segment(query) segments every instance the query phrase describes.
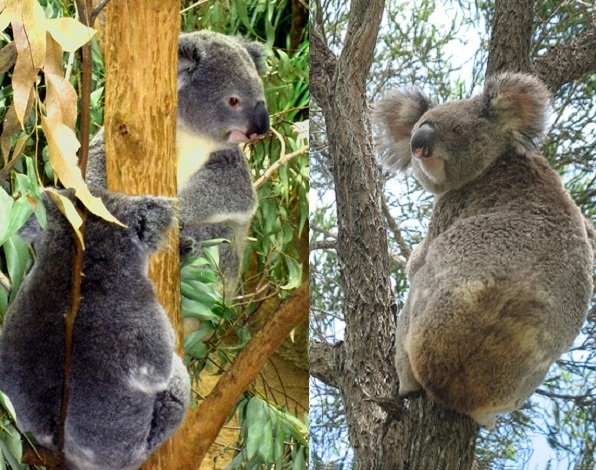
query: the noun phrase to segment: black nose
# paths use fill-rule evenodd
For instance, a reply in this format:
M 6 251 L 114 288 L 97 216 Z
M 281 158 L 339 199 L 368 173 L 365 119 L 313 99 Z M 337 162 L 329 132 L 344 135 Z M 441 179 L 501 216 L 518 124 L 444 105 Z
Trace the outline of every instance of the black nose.
M 433 155 L 432 153 L 437 133 L 435 127 L 431 124 L 426 123 L 419 127 L 412 136 L 410 144 L 412 153 L 419 158 L 427 158 Z
M 264 102 L 259 100 L 255 106 L 251 114 L 250 124 L 248 132 L 249 136 L 254 134 L 261 135 L 265 134 L 269 131 L 270 123 L 268 111 Z

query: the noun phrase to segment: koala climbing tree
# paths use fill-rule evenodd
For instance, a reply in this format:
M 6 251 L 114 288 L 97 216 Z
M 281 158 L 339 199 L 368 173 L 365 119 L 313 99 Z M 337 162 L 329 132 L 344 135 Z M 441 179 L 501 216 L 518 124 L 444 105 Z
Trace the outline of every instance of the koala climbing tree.
M 175 343 L 173 330 L 163 309 L 156 299 L 153 286 L 147 275 L 148 258 L 159 246 L 174 220 L 172 200 L 155 197 L 135 197 L 101 191 L 100 195 L 108 208 L 127 228 L 110 223 L 89 214 L 86 222 L 81 303 L 74 330 L 72 364 L 69 377 L 69 398 L 65 425 L 64 454 L 68 468 L 107 468 L 136 469 L 151 452 L 171 435 L 181 422 L 190 398 L 190 380 L 184 364 L 174 351 Z M 40 233 L 34 243 L 38 258 L 7 313 L 0 337 L 0 387 L 10 398 L 24 430 L 30 432 L 44 447 L 58 449 L 64 356 L 64 313 L 69 309 L 71 293 L 70 270 L 62 268 L 72 265 L 74 238 L 71 226 L 46 196 L 48 229 Z
M 232 243 L 220 246 L 220 267 L 224 276 L 226 294 L 230 297 L 234 295 L 238 284 L 244 246 L 257 201 L 247 161 L 238 145 L 252 141 L 269 131 L 269 120 L 260 73 L 264 73 L 264 50 L 261 44 L 242 40 L 214 32 L 202 31 L 181 35 L 179 41 L 178 74 L 178 104 L 176 137 L 178 194 L 180 201 L 181 239 L 181 252 L 185 254 L 200 248 L 201 242 L 212 239 L 225 239 Z M 104 135 L 102 129 L 91 142 L 88 181 L 91 186 L 106 187 Z
M 545 85 L 529 75 L 507 73 L 489 78 L 481 96 L 437 106 L 417 91 L 391 93 L 377 105 L 375 118 L 380 128 L 380 145 L 384 152 L 384 163 L 391 169 L 411 169 L 419 183 L 437 196 L 427 236 L 411 255 L 406 271 L 411 285 L 406 305 L 397 319 L 396 358 L 400 397 L 424 388 L 433 400 L 468 415 L 485 427 L 493 427 L 497 414 L 516 410 L 543 380 L 552 362 L 570 347 L 582 325 L 592 293 L 593 254 L 584 219 L 554 171 L 535 149 L 543 131 L 549 98 Z

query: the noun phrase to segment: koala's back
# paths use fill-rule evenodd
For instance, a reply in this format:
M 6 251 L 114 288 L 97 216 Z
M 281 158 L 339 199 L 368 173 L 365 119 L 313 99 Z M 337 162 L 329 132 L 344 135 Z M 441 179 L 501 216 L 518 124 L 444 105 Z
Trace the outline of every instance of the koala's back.
M 405 346 L 416 378 L 435 399 L 482 421 L 484 414 L 510 411 L 518 407 L 543 379 L 551 363 L 570 346 L 581 326 L 592 291 L 591 269 L 593 256 L 581 214 L 563 187 L 558 177 L 542 157 L 517 154 L 512 151 L 503 156 L 480 178 L 440 197 L 436 204 L 424 252 L 417 254 L 418 263 L 411 273 L 410 324 Z
M 136 468 L 148 454 L 156 394 L 166 389 L 172 371 L 174 343 L 173 331 L 162 308 L 157 301 L 146 271 L 149 249 L 132 237 L 140 235 L 142 243 L 153 244 L 153 230 L 161 232 L 171 222 L 172 210 L 146 204 L 144 211 L 163 211 L 150 221 L 145 214 L 141 220 L 127 214 L 129 198 L 107 195 L 103 197 L 108 208 L 129 225 L 126 229 L 87 215 L 80 307 L 74 328 L 72 365 L 69 380 L 69 399 L 65 432 L 65 453 L 72 468 Z M 61 404 L 64 360 L 64 317 L 71 304 L 71 278 L 74 248 L 72 229 L 55 208 L 48 208 L 48 228 L 35 243 L 38 258 L 7 313 L 0 342 L 0 388 L 11 398 L 24 429 L 30 432 L 45 446 L 56 449 Z M 157 228 L 144 230 L 151 223 Z

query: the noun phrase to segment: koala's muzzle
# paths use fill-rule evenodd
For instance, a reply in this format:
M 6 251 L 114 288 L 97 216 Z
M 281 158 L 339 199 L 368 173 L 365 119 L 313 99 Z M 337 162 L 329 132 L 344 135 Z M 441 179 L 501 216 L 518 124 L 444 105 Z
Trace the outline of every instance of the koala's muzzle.
M 260 135 L 264 135 L 268 132 L 270 127 L 270 123 L 268 111 L 263 101 L 258 101 L 253 109 L 250 113 L 249 120 L 249 125 L 247 133 L 248 137 L 252 139 Z
M 411 138 L 410 144 L 412 153 L 416 158 L 422 159 L 431 157 L 433 153 L 433 149 L 437 134 L 436 128 L 432 125 L 427 123 L 419 127 L 414 133 Z

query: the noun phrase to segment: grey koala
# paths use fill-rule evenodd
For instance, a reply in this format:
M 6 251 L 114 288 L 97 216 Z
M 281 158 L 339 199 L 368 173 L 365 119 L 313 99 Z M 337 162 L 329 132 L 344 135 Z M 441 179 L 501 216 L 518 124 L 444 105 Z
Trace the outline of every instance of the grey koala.
M 593 254 L 583 217 L 555 173 L 535 148 L 543 131 L 550 97 L 545 85 L 530 75 L 507 73 L 487 79 L 482 95 L 437 106 L 417 91 L 392 92 L 377 105 L 373 118 L 380 130 L 379 143 L 384 153 L 384 162 L 390 169 L 411 169 L 423 188 L 437 195 L 427 235 L 411 256 L 407 268 L 411 288 L 403 312 L 399 315 L 396 339 L 396 365 L 402 397 L 423 388 L 433 400 L 468 415 L 484 427 L 494 427 L 497 414 L 516 410 L 543 380 L 552 362 L 570 347 L 584 320 L 592 292 Z
M 234 295 L 238 283 L 243 252 L 250 224 L 256 208 L 257 201 L 247 160 L 237 145 L 251 141 L 269 131 L 269 117 L 265 102 L 263 86 L 259 74 L 265 72 L 263 45 L 208 31 L 181 34 L 179 42 L 178 77 L 177 150 L 177 175 L 181 225 L 181 250 L 183 254 L 200 247 L 201 241 L 223 237 L 232 243 L 220 245 L 220 264 L 226 283 L 225 290 L 228 296 Z M 92 141 L 87 180 L 90 185 L 106 187 L 103 134 L 101 130 Z
M 134 469 L 143 463 L 152 451 L 169 437 L 181 422 L 190 399 L 190 380 L 184 364 L 174 351 L 174 334 L 165 312 L 156 299 L 154 289 L 147 275 L 148 256 L 157 248 L 174 219 L 172 201 L 164 198 L 127 196 L 103 191 L 100 195 L 107 207 L 127 228 L 120 227 L 88 214 L 86 223 L 80 310 L 75 322 L 64 450 L 67 467 L 74 469 Z M 0 389 L 9 396 L 24 430 L 30 432 L 44 446 L 55 449 L 58 443 L 64 360 L 64 316 L 70 307 L 73 254 L 73 232 L 66 219 L 46 197 L 48 228 L 39 234 L 35 242 L 37 260 L 7 312 L 0 337 Z

